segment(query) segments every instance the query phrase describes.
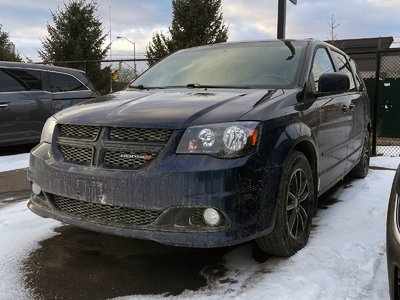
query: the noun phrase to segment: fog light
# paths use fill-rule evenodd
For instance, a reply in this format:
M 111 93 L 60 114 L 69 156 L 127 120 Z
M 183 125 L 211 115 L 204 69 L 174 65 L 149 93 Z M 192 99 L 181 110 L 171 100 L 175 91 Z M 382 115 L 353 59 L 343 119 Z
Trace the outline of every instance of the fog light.
M 206 224 L 210 226 L 215 226 L 219 225 L 221 221 L 221 217 L 219 213 L 216 209 L 212 208 L 208 208 L 203 211 L 203 218 Z
M 32 183 L 32 192 L 36 195 L 38 196 L 39 195 L 43 192 L 42 191 L 39 185 L 35 183 Z

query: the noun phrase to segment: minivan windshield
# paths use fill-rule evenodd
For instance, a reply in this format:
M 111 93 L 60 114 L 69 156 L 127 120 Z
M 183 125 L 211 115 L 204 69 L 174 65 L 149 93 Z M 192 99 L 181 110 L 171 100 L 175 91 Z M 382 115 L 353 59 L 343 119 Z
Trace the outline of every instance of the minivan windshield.
M 181 87 L 250 88 L 281 88 L 290 87 L 294 84 L 307 42 L 301 41 L 272 41 L 268 42 L 248 42 L 232 44 L 220 44 L 183 50 L 173 54 L 158 63 L 130 84 L 130 88 L 148 89 L 155 88 Z

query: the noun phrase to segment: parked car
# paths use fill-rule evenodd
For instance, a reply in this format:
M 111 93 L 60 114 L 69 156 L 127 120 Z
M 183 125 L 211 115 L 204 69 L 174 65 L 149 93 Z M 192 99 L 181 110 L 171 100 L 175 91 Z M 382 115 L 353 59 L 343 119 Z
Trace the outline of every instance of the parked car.
M 400 183 L 400 165 L 399 165 L 396 172 L 393 182 L 388 206 L 387 215 L 386 245 L 387 263 L 390 298 L 392 300 L 396 300 L 400 299 L 400 274 L 399 270 L 400 266 L 400 224 L 399 205 Z
M 370 120 L 367 92 L 353 61 L 337 48 L 313 39 L 215 44 L 178 51 L 158 63 L 133 82 L 125 91 L 101 97 L 62 111 L 49 119 L 44 128 L 40 144 L 31 151 L 29 177 L 32 184 L 32 193 L 28 206 L 36 214 L 95 231 L 157 241 L 165 244 L 192 247 L 215 247 L 231 245 L 255 239 L 264 251 L 275 255 L 290 256 L 307 244 L 312 218 L 316 211 L 318 197 L 348 174 L 362 178 L 368 174 Z
M 42 128 L 48 117 L 61 110 L 72 105 L 99 96 L 92 84 L 83 72 L 75 69 L 34 64 L 14 62 L 6 62 L 0 61 L 0 146 L 5 146 L 18 144 L 39 143 Z

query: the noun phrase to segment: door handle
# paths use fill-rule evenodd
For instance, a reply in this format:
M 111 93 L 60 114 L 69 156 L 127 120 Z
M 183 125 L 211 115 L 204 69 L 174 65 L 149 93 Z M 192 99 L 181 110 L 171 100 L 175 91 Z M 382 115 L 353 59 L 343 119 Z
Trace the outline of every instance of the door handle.
M 349 106 L 350 111 L 351 110 L 355 110 L 353 109 L 357 106 L 355 104 L 351 103 Z
M 0 103 L 0 108 L 6 108 L 10 105 L 8 103 Z

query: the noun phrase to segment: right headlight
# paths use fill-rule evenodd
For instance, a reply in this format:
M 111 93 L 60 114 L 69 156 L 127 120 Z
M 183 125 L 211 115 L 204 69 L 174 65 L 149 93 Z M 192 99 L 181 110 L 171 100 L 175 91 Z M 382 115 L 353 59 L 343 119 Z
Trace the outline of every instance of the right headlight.
M 49 143 L 51 143 L 53 135 L 54 129 L 57 123 L 56 124 L 56 119 L 53 117 L 49 117 L 51 118 L 48 118 L 42 130 L 41 139 L 40 138 L 40 143 L 44 142 Z
M 221 158 L 235 158 L 248 155 L 254 152 L 257 148 L 261 128 L 261 124 L 257 122 L 248 121 L 250 122 L 235 122 L 211 124 L 189 127 L 185 132 L 178 146 L 177 151 L 178 154 L 206 154 Z

